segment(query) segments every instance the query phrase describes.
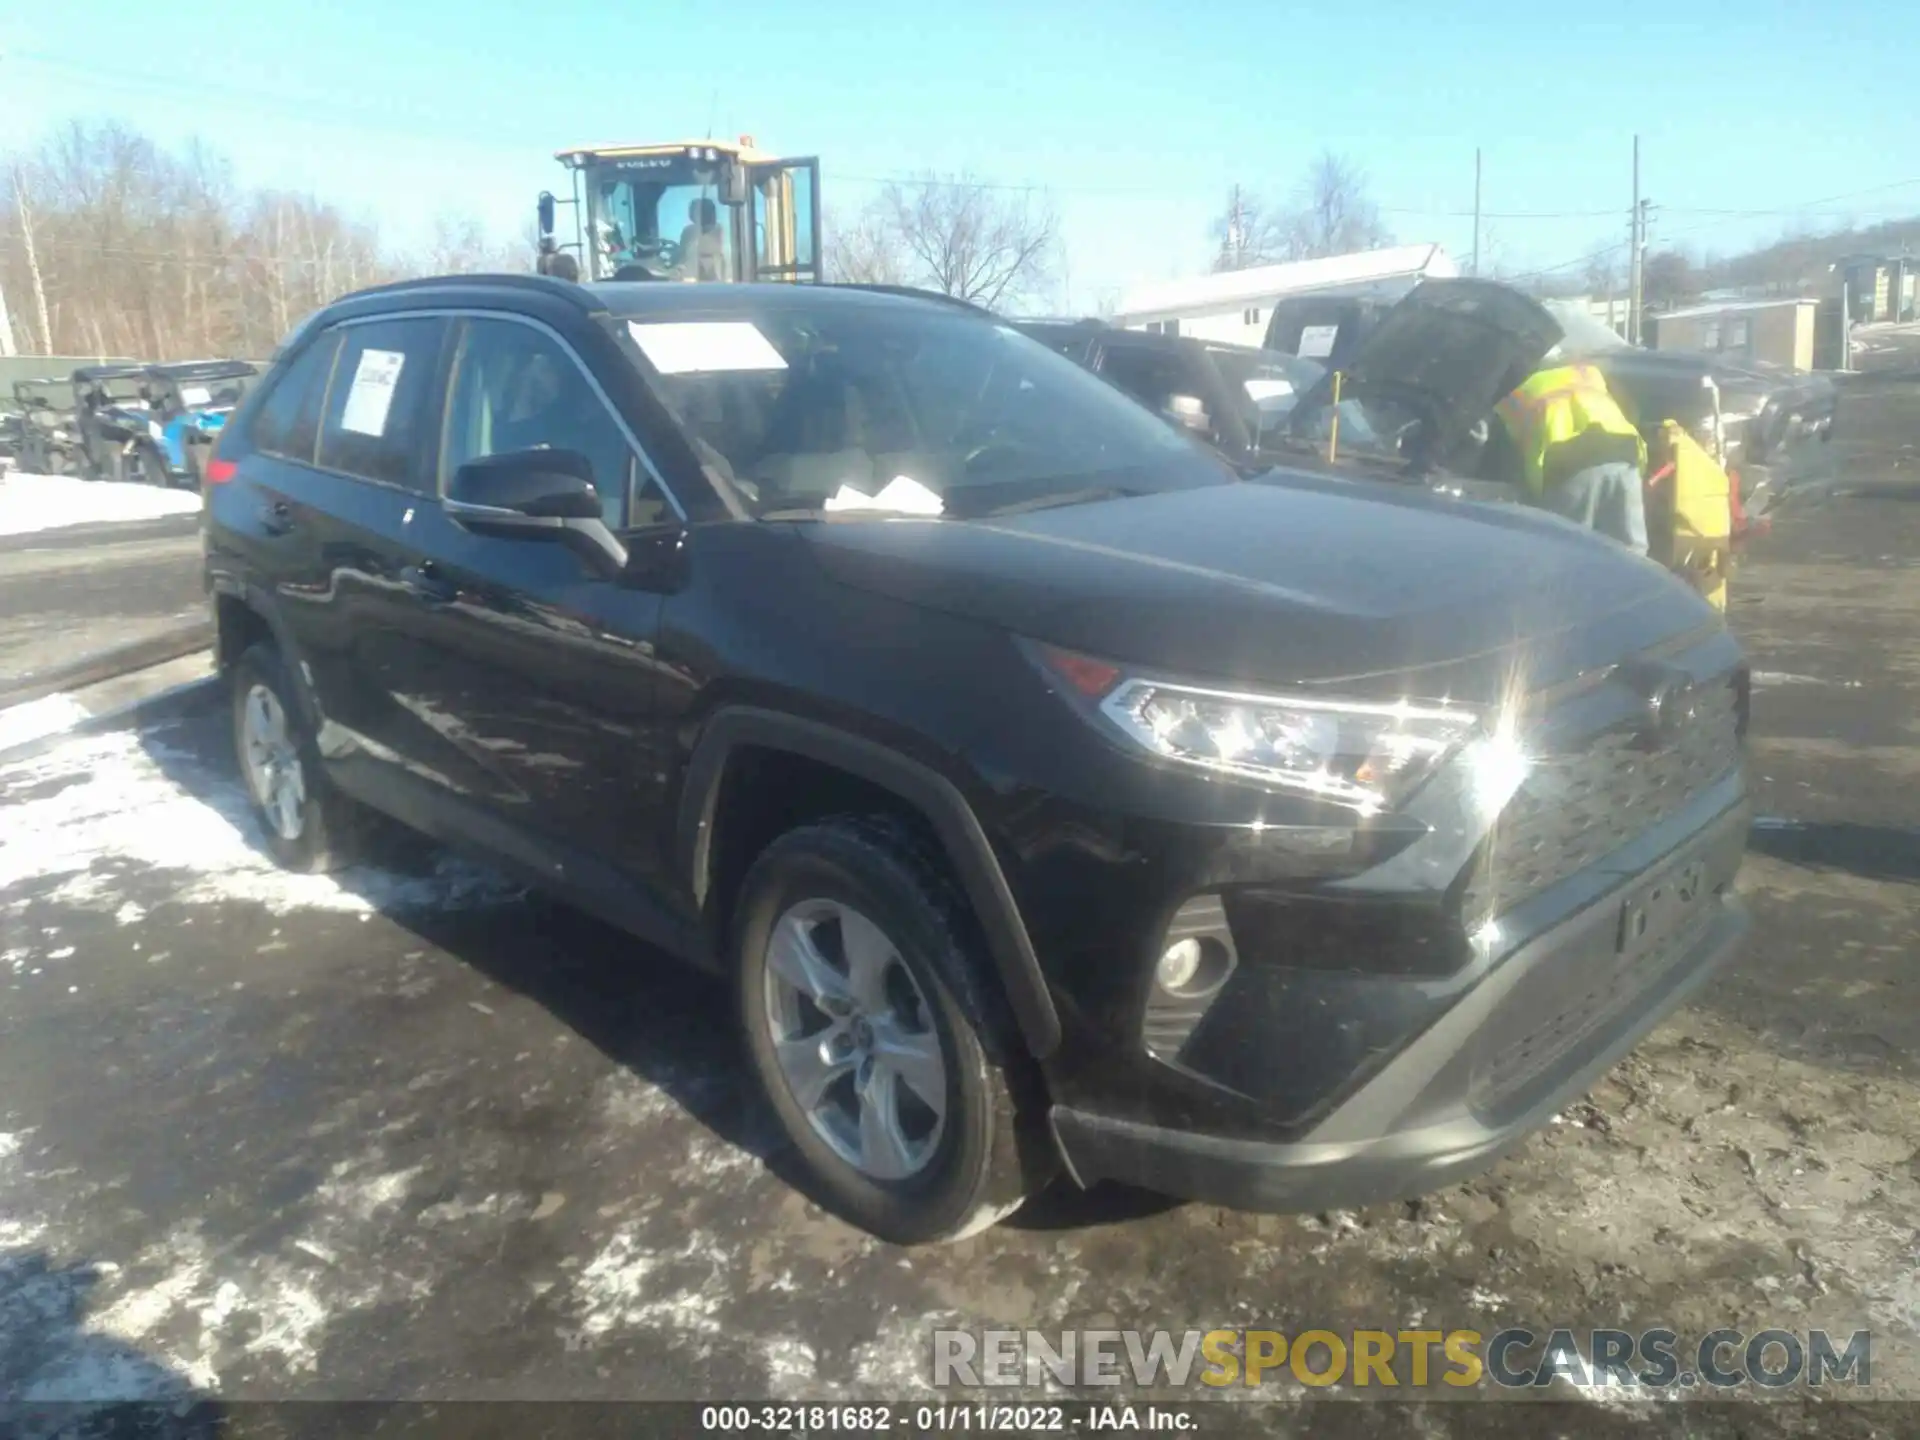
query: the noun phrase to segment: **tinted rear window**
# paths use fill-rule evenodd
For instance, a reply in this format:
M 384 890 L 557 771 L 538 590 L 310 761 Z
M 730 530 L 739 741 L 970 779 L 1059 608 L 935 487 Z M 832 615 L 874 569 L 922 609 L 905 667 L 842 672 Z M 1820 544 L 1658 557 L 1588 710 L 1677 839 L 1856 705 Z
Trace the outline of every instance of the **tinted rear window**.
M 252 423 L 249 436 L 256 449 L 306 463 L 313 462 L 319 417 L 339 340 L 337 331 L 320 336 L 269 381 L 270 389 Z

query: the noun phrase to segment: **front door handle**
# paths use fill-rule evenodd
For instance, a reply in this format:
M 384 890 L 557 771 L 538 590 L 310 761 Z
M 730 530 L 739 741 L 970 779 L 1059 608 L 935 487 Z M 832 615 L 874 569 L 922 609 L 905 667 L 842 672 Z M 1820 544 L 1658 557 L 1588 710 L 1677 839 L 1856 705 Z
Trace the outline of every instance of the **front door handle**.
M 457 587 L 439 575 L 433 561 L 423 561 L 419 565 L 403 567 L 400 572 L 400 580 L 405 589 L 420 599 L 433 604 L 448 604 L 456 598 Z
M 270 535 L 281 536 L 289 533 L 296 527 L 292 505 L 285 501 L 274 501 L 263 505 L 260 514 L 260 522 L 263 529 Z

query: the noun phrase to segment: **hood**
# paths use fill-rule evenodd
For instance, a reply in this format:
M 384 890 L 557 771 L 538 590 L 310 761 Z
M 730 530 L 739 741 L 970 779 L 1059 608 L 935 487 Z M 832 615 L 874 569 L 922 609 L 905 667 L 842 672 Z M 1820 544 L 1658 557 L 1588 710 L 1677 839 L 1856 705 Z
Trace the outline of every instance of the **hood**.
M 976 521 L 845 519 L 807 525 L 805 535 L 826 572 L 839 582 L 1115 661 L 1223 682 L 1295 687 L 1338 684 L 1343 693 L 1390 699 L 1413 693 L 1489 703 L 1511 693 L 1519 671 L 1527 688 L 1556 683 L 1709 621 L 1713 614 L 1691 590 L 1660 567 L 1566 521 L 1521 507 L 1485 506 L 1399 485 L 1276 473 L 1260 484 L 1229 484 Z
M 1428 454 L 1449 454 L 1470 428 L 1527 377 L 1562 336 L 1561 326 L 1542 305 L 1511 287 L 1493 281 L 1457 278 L 1424 280 L 1384 314 L 1356 348 L 1344 368 L 1343 393 L 1360 398 L 1372 393 L 1413 407 L 1428 423 Z M 1302 417 L 1331 399 L 1331 375 L 1298 408 Z

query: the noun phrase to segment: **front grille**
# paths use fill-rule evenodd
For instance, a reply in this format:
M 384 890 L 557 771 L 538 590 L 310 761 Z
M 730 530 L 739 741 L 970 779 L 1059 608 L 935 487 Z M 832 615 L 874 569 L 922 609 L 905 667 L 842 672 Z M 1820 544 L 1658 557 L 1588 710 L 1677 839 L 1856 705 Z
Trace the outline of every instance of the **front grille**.
M 1469 928 L 1499 915 L 1601 859 L 1674 814 L 1739 763 L 1741 729 L 1740 696 L 1736 683 L 1715 686 L 1700 696 L 1688 727 L 1662 749 L 1643 749 L 1632 734 L 1608 733 L 1578 754 L 1541 758 L 1502 814 L 1484 846 L 1464 895 L 1463 916 Z

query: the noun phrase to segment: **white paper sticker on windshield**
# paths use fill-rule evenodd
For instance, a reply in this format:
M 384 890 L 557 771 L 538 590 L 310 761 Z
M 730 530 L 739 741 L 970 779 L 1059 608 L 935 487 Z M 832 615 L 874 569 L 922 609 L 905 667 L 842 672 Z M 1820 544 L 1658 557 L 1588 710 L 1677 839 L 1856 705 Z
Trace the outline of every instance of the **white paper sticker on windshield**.
M 1250 398 L 1256 402 L 1266 399 L 1294 394 L 1294 387 L 1288 381 L 1280 379 L 1250 379 L 1244 382 L 1244 387 Z
M 629 332 L 650 363 L 663 374 L 785 370 L 786 362 L 758 328 L 750 322 L 629 322 Z
M 898 475 L 872 497 L 844 483 L 837 493 L 827 498 L 822 508 L 830 513 L 845 511 L 877 510 L 909 515 L 937 516 L 944 512 L 942 497 L 910 477 Z
M 346 431 L 376 437 L 383 436 L 397 383 L 405 358 L 404 353 L 370 349 L 361 354 L 342 415 L 341 426 Z
M 1330 355 L 1338 335 L 1338 325 L 1321 325 L 1303 327 L 1297 355 L 1304 358 L 1324 358 Z
M 211 403 L 211 391 L 205 386 L 183 386 L 180 391 L 181 400 L 183 404 L 191 406 L 202 406 Z

